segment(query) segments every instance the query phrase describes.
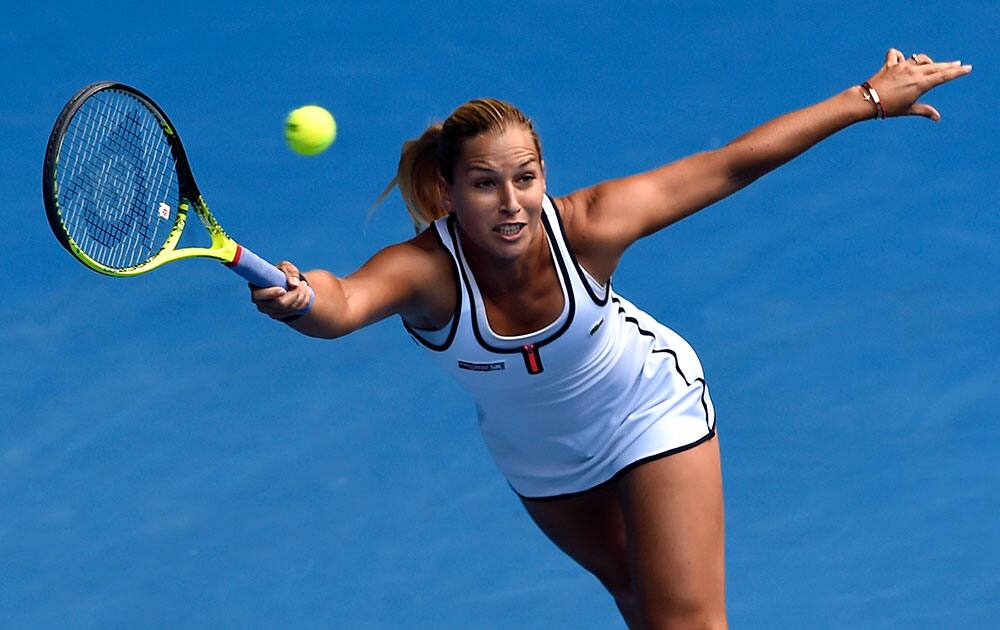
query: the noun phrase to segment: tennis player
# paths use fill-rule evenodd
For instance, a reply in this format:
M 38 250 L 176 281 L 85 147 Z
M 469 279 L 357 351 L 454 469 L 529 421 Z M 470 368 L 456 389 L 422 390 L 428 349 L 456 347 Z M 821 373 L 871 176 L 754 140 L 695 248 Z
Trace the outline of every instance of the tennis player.
M 852 86 L 826 100 L 767 122 L 716 150 L 701 152 L 645 173 L 604 182 L 559 198 L 547 195 L 541 145 L 529 119 L 511 104 L 492 99 L 470 100 L 403 148 L 395 181 L 420 232 L 413 239 L 382 249 L 356 272 L 342 279 L 319 269 L 302 275 L 294 264 L 281 262 L 291 288 L 252 288 L 252 299 L 260 311 L 314 337 L 335 338 L 392 315 L 399 315 L 408 333 L 465 386 L 475 398 L 481 432 L 496 463 L 538 527 L 561 549 L 601 581 L 631 628 L 725 628 L 723 501 L 715 412 L 698 356 L 682 338 L 615 292 L 609 280 L 631 244 L 737 191 L 837 131 L 864 120 L 911 115 L 940 120 L 938 110 L 916 100 L 931 88 L 971 72 L 971 67 L 889 49 L 883 66 L 864 84 Z M 315 304 L 305 316 L 295 316 L 309 302 L 306 283 L 315 290 Z

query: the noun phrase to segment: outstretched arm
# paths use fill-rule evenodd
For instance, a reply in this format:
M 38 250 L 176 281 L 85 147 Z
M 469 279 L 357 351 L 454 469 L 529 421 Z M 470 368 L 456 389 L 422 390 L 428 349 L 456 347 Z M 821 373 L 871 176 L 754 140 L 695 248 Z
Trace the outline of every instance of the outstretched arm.
M 856 122 L 877 117 L 878 109 L 863 86 L 854 86 L 822 102 L 781 116 L 755 128 L 720 149 L 698 153 L 648 172 L 599 184 L 572 194 L 566 199 L 573 210 L 574 229 L 585 246 L 602 250 L 613 267 L 626 248 L 640 238 L 655 232 L 731 194 L 800 154 L 830 135 Z M 867 81 L 880 98 L 885 117 L 909 115 L 923 116 L 937 122 L 941 115 L 930 105 L 916 102 L 918 98 L 932 88 L 970 72 L 971 68 L 956 61 L 936 63 L 925 55 L 914 55 L 907 60 L 899 50 L 889 49 L 883 67 Z
M 300 278 L 298 268 L 286 260 L 276 265 L 287 275 L 289 288 L 272 287 L 266 288 L 252 287 L 252 300 L 261 312 L 290 325 L 304 334 L 316 337 L 333 338 L 342 336 L 394 314 L 402 314 L 408 322 L 433 328 L 439 312 L 452 312 L 448 299 L 454 300 L 454 290 L 450 294 L 442 288 L 443 283 L 434 279 L 440 276 L 440 261 L 433 255 L 426 236 L 420 235 L 409 241 L 388 247 L 380 251 L 355 272 L 342 278 L 323 270 L 307 271 L 303 276 L 315 293 L 315 299 L 309 312 L 299 318 L 294 315 L 308 304 L 309 294 Z

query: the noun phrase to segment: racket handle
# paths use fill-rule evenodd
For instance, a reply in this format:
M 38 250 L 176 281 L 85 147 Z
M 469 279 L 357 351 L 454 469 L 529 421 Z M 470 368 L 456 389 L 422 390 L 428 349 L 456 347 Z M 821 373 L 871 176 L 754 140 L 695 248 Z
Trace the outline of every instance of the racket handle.
M 226 263 L 229 268 L 255 286 L 264 287 L 280 287 L 288 289 L 287 278 L 284 272 L 243 246 L 237 245 L 237 251 L 232 263 Z M 315 300 L 315 294 L 312 288 L 307 286 L 310 293 L 310 300 L 307 306 L 298 313 L 298 315 L 304 314 L 310 310 Z

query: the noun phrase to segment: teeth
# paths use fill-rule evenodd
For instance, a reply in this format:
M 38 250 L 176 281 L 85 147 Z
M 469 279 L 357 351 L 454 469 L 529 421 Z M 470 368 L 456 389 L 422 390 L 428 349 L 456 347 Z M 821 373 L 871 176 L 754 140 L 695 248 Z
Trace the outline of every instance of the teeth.
M 502 226 L 497 226 L 496 231 L 504 235 L 515 235 L 521 230 L 522 226 L 520 225 L 500 225 Z

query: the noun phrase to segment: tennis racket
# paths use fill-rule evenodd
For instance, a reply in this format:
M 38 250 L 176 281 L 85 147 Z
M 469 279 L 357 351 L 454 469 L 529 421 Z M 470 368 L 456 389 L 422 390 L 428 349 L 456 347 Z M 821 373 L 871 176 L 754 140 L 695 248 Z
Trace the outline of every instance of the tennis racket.
M 43 169 L 43 194 L 47 217 L 56 238 L 74 257 L 91 269 L 110 276 L 135 276 L 176 260 L 197 257 L 217 259 L 255 286 L 288 288 L 284 273 L 229 237 L 209 210 L 197 186 L 177 132 L 164 111 L 148 97 L 130 86 L 112 82 L 101 82 L 86 86 L 73 96 L 60 113 L 47 144 Z M 177 247 L 189 213 L 193 209 L 211 238 L 209 247 Z M 310 310 L 315 294 L 302 312 Z

